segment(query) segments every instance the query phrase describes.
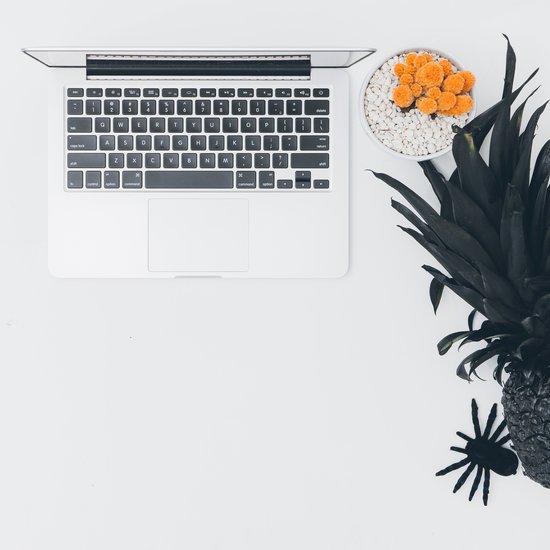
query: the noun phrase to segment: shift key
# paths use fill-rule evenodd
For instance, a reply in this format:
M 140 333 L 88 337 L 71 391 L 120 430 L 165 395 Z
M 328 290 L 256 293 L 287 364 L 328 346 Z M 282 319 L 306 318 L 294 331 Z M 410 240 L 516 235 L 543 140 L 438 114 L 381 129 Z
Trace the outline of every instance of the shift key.
M 291 168 L 329 168 L 329 154 L 323 153 L 291 153 Z
M 106 155 L 103 153 L 68 153 L 68 168 L 104 168 L 106 165 Z

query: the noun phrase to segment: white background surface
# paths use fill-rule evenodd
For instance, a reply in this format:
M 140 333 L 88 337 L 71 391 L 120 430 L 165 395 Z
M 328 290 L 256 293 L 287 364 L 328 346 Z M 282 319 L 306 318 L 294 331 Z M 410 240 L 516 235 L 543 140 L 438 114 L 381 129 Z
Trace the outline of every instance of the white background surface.
M 363 133 L 356 109 L 362 78 L 378 60 L 404 46 L 432 46 L 449 52 L 479 76 L 478 95 L 481 110 L 497 99 L 501 91 L 505 44 L 499 33 L 508 32 L 517 50 L 519 78 L 541 65 L 539 102 L 550 96 L 550 68 L 547 32 L 548 10 L 542 1 L 499 1 L 447 3 L 376 2 L 218 1 L 186 2 L 52 2 L 13 2 L 2 18 L 0 245 L 0 548 L 7 550 L 283 549 L 287 550 L 430 549 L 545 547 L 550 493 L 520 474 L 508 479 L 493 475 L 489 508 L 483 509 L 480 494 L 468 504 L 466 487 L 452 496 L 455 477 L 435 478 L 433 472 L 458 458 L 447 447 L 459 443 L 455 429 L 470 432 L 469 399 L 477 396 L 483 418 L 501 394 L 495 382 L 466 384 L 453 375 L 459 353 L 438 358 L 435 345 L 440 336 L 465 327 L 465 309 L 448 295 L 435 319 L 427 297 L 428 277 L 419 267 L 428 257 L 395 226 L 399 219 L 389 206 L 390 191 L 363 170 L 368 166 L 401 177 L 428 197 L 428 187 L 416 166 L 380 153 Z M 46 225 L 46 69 L 17 51 L 24 46 L 374 46 L 380 53 L 352 71 L 351 270 L 340 280 L 211 281 L 55 280 L 47 272 Z M 540 124 L 539 143 L 550 136 L 550 119 L 547 113 Z

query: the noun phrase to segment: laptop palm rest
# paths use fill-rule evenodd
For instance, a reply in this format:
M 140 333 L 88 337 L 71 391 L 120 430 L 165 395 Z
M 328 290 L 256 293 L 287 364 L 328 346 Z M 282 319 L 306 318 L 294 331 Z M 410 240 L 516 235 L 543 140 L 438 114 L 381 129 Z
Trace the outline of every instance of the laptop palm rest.
M 183 198 L 181 199 L 152 199 L 148 201 L 148 269 L 153 272 L 238 272 L 247 271 L 249 267 L 249 216 L 248 199 Z

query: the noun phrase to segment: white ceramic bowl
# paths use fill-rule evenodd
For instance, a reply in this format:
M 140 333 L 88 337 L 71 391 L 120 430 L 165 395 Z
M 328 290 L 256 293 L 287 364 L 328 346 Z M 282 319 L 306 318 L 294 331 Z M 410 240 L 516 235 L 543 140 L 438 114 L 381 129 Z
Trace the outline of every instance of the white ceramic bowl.
M 360 116 L 364 130 L 378 146 L 385 151 L 401 159 L 413 160 L 418 162 L 433 159 L 448 153 L 452 148 L 452 143 L 448 146 L 440 150 L 430 154 L 417 156 L 400 153 L 388 147 L 379 140 L 373 132 L 368 123 L 365 111 L 364 100 L 367 86 L 375 72 L 385 63 L 390 59 L 394 57 L 412 52 L 427 52 L 434 53 L 448 60 L 459 70 L 464 70 L 464 66 L 454 58 L 439 50 L 434 48 L 410 48 L 398 51 L 387 57 L 370 72 L 365 79 L 362 86 L 359 100 Z M 473 101 L 473 107 L 468 115 L 467 123 L 475 117 L 476 107 L 475 86 L 469 93 Z

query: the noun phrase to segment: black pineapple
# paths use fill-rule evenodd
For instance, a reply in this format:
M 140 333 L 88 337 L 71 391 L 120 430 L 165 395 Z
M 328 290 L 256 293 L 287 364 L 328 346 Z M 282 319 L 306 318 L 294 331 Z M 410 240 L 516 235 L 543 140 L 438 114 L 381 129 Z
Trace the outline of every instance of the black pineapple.
M 497 361 L 493 376 L 501 384 L 505 379 L 502 403 L 512 441 L 527 475 L 545 487 L 550 487 L 550 194 L 548 190 L 550 171 L 550 140 L 542 147 L 531 172 L 532 148 L 537 124 L 546 104 L 537 109 L 522 129 L 522 117 L 527 99 L 514 110 L 510 107 L 537 70 L 517 90 L 513 90 L 516 57 L 513 49 L 508 41 L 503 99 L 456 132 L 453 144 L 453 154 L 457 167 L 448 180 L 439 173 L 430 161 L 420 163 L 441 205 L 439 212 L 403 184 L 384 174 L 374 174 L 404 196 L 414 211 L 394 200 L 391 205 L 416 228 L 401 228 L 433 255 L 447 273 L 428 266 L 423 266 L 433 278 L 429 295 L 436 311 L 444 287 L 449 288 L 473 308 L 466 330 L 448 335 L 437 345 L 442 355 L 458 342 L 483 344 L 460 363 L 456 374 L 469 381 L 480 365 L 491 359 Z M 488 164 L 480 154 L 480 147 L 491 130 Z M 476 312 L 485 318 L 478 328 L 473 328 Z

